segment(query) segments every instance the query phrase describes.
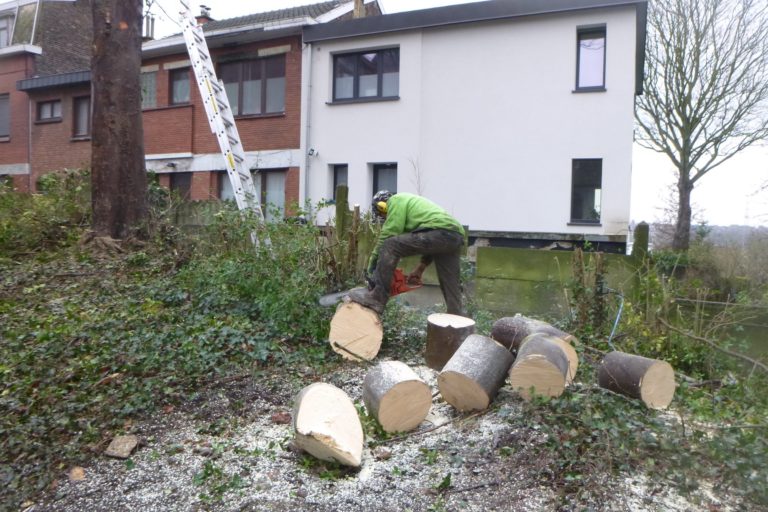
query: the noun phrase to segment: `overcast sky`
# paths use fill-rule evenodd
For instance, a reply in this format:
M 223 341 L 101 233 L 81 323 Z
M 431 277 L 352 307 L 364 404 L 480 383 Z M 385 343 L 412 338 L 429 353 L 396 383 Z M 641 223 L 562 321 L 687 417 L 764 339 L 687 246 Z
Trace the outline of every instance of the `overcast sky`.
M 768 146 L 752 147 L 700 180 L 692 194 L 695 220 L 704 220 L 713 225 L 747 224 L 752 225 L 768 225 L 768 191 L 758 192 L 759 188 L 768 181 Z M 638 222 L 643 220 L 651 222 L 665 219 L 663 211 L 675 182 L 674 170 L 666 158 L 650 151 L 634 146 L 633 157 L 631 219 Z M 211 16 L 215 19 L 223 19 L 288 7 L 316 3 L 311 0 L 207 0 L 199 2 L 211 7 Z M 152 10 L 156 17 L 156 37 L 163 37 L 180 31 L 177 23 L 179 7 L 178 0 L 156 0 Z M 472 0 L 378 0 L 384 11 L 390 13 L 461 3 L 467 3 Z M 199 3 L 191 2 L 197 12 Z

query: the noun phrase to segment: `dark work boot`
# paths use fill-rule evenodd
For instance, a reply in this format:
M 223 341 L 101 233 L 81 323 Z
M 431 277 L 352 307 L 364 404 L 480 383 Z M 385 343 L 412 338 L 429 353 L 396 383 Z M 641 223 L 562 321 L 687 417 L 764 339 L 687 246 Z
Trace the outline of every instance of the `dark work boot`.
M 351 290 L 348 296 L 350 300 L 375 311 L 380 316 L 383 312 L 386 304 L 376 299 L 374 292 L 360 288 Z

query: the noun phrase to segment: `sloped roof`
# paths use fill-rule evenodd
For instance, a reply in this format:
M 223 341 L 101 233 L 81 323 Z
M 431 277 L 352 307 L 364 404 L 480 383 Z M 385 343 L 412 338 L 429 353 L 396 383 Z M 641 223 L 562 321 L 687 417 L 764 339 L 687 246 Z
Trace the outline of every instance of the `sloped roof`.
M 316 18 L 340 6 L 350 2 L 353 0 L 332 0 L 324 2 L 300 6 L 253 14 L 227 19 L 209 21 L 203 25 L 204 31 L 209 31 L 226 29 L 252 25 L 257 25 L 284 20 L 307 17 Z

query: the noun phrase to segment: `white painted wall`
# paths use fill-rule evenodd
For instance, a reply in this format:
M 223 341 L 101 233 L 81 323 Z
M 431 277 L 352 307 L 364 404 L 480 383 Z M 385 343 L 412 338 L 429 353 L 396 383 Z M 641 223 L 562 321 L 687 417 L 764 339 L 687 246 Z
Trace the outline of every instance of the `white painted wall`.
M 472 230 L 626 235 L 629 218 L 635 70 L 635 8 L 631 7 L 470 24 L 317 43 L 311 50 L 311 65 L 304 68 L 312 82 L 308 93 L 308 123 L 304 140 L 319 153 L 307 159 L 306 190 L 312 202 L 332 197 L 332 163 L 349 164 L 350 201 L 368 207 L 372 191 L 371 163 L 398 163 L 398 191 L 423 194 L 444 207 Z M 400 47 L 400 99 L 396 101 L 331 105 L 333 53 L 394 46 Z M 603 158 L 602 226 L 570 226 L 571 160 L 575 158 Z M 577 26 L 606 24 L 606 92 L 575 93 Z

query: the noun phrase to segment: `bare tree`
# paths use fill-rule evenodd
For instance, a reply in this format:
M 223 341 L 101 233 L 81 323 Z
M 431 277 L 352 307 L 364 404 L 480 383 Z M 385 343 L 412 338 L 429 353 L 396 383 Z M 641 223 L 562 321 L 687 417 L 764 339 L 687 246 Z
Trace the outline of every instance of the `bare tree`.
M 91 0 L 94 33 L 92 63 L 93 110 L 92 161 L 92 188 L 93 230 L 98 237 L 124 238 L 137 233 L 147 215 L 147 181 L 144 158 L 140 79 L 141 54 L 142 0 Z
M 768 137 L 768 2 L 764 0 L 656 0 L 651 5 L 648 23 L 648 47 L 644 93 L 637 101 L 638 144 L 666 155 L 676 168 L 678 205 L 673 243 L 673 250 L 687 250 L 690 242 L 691 214 L 691 193 L 699 180 L 742 150 Z

